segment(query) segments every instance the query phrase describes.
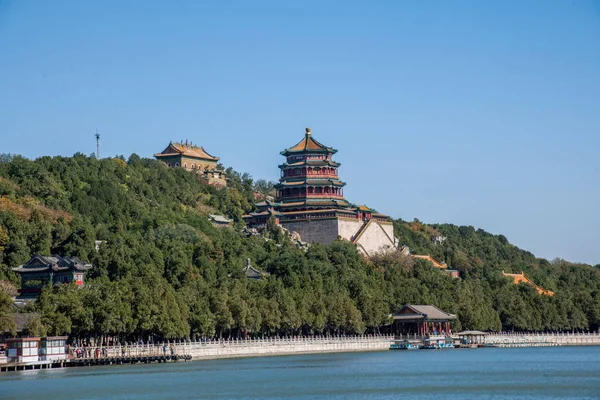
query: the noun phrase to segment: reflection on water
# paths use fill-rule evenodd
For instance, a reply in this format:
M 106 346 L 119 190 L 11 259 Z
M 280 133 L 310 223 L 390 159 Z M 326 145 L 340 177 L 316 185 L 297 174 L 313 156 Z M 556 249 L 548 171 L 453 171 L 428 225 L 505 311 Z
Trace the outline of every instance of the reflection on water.
M 202 361 L 184 363 L 54 369 L 0 374 L 0 399 L 42 399 L 46 400 L 89 399 L 309 399 L 317 398 L 338 399 L 469 399 L 599 399 L 600 393 L 600 347 L 554 347 L 550 348 L 431 350 L 311 355 Z

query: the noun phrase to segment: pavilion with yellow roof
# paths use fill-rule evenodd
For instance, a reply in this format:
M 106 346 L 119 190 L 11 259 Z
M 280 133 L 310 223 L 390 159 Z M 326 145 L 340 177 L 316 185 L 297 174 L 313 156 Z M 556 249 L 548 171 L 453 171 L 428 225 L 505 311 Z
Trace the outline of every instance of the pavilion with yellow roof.
M 218 164 L 219 158 L 211 155 L 201 146 L 194 145 L 186 140 L 185 142 L 170 142 L 168 146 L 160 153 L 154 155 L 158 160 L 162 161 L 170 167 L 181 167 L 188 171 L 199 173 L 209 184 L 216 186 L 226 186 L 225 174 L 223 170 L 218 169 Z
M 279 182 L 275 185 L 276 193 L 275 201 L 265 201 L 256 204 L 256 211 L 243 217 L 250 227 L 261 228 L 265 226 L 268 219 L 272 217 L 283 227 L 300 235 L 303 241 L 327 244 L 339 238 L 351 241 L 365 256 L 398 248 L 397 241 L 394 236 L 392 223 L 389 217 L 365 206 L 355 206 L 345 199 L 343 189 L 346 184 L 339 179 L 338 172 L 339 164 L 331 159 L 337 150 L 322 144 L 313 137 L 310 128 L 307 128 L 303 139 L 295 145 L 280 152 L 286 158 L 286 162 L 280 165 L 281 174 Z

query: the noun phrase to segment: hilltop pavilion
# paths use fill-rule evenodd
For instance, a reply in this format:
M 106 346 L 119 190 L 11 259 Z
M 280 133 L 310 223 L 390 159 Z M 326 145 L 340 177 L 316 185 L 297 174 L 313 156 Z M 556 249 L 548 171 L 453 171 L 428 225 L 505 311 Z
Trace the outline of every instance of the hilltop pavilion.
M 243 217 L 250 227 L 263 228 L 270 217 L 283 227 L 300 235 L 302 241 L 327 244 L 339 238 L 345 239 L 353 243 L 364 255 L 372 255 L 379 252 L 385 252 L 397 249 L 397 241 L 394 236 L 391 218 L 365 206 L 357 206 L 347 201 L 344 196 L 345 183 L 341 180 L 338 174 L 339 163 L 331 158 L 338 150 L 322 144 L 313 137 L 310 128 L 307 128 L 303 139 L 292 147 L 285 149 L 281 153 L 287 160 L 279 166 L 281 178 L 275 188 L 277 192 L 275 201 L 264 201 L 256 204 L 256 211 Z
M 217 167 L 220 159 L 208 153 L 203 147 L 194 145 L 186 140 L 185 142 L 170 142 L 168 146 L 160 153 L 154 155 L 157 159 L 164 162 L 170 167 L 180 167 L 186 170 L 200 174 L 209 184 L 216 186 L 226 186 L 225 173 Z

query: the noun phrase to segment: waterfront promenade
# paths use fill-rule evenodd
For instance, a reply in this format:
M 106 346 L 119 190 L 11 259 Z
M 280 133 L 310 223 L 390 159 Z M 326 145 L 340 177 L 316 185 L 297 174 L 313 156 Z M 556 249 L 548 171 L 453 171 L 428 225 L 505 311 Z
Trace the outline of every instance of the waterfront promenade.
M 392 335 L 364 336 L 340 336 L 318 337 L 273 338 L 244 340 L 176 341 L 169 343 L 165 349 L 164 344 L 136 344 L 125 346 L 118 346 L 106 347 L 105 355 L 109 357 L 124 356 L 170 355 L 171 343 L 175 355 L 190 355 L 193 360 L 207 359 L 280 355 L 347 352 L 374 351 L 387 350 L 394 339 Z M 561 346 L 600 345 L 600 333 L 512 333 L 503 332 L 487 334 L 484 339 L 484 343 L 501 347 L 533 347 L 542 345 Z
M 492 345 L 496 347 L 528 347 L 551 346 L 600 346 L 600 332 L 587 332 L 577 333 L 571 332 L 531 333 L 497 332 L 486 333 L 477 343 Z M 416 335 L 397 336 L 396 339 L 421 339 Z M 457 334 L 453 334 L 452 338 L 458 338 Z
M 245 340 L 173 341 L 169 343 L 147 344 L 133 344 L 103 347 L 81 348 L 83 356 L 77 357 L 73 350 L 66 360 L 48 360 L 35 363 L 19 363 L 18 368 L 14 363 L 0 364 L 0 371 L 53 368 L 57 367 L 102 365 L 111 364 L 161 362 L 268 356 L 285 355 L 353 352 L 381 351 L 387 350 L 394 339 L 419 339 L 415 336 L 395 337 L 391 335 L 359 336 L 272 338 Z M 600 333 L 487 333 L 481 343 L 501 347 L 583 346 L 600 346 Z
M 223 358 L 297 354 L 350 352 L 387 350 L 394 337 L 390 335 L 379 335 L 375 336 L 350 336 L 328 337 L 282 338 L 274 338 L 243 340 L 179 341 L 172 342 L 165 347 L 164 344 L 137 344 L 126 346 L 118 346 L 106 347 L 105 356 L 110 357 L 120 356 L 124 354 L 128 356 L 170 354 L 171 344 L 175 355 L 191 355 L 193 360 Z
M 491 333 L 485 336 L 485 343 L 492 344 L 499 347 L 533 347 L 546 345 L 547 346 L 596 346 L 600 345 L 600 332 L 577 333 L 561 332 L 559 333 Z

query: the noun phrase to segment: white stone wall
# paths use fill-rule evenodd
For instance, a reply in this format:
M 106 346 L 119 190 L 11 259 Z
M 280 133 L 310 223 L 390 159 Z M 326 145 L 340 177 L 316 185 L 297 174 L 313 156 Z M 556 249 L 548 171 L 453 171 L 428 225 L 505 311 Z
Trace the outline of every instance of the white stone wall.
M 343 219 L 338 219 L 338 227 L 339 235 L 344 239 L 351 241 L 353 236 L 355 235 L 363 224 L 363 221 L 356 219 L 357 220 Z
M 365 222 L 360 220 L 338 218 L 336 219 L 302 220 L 303 221 L 282 221 L 281 225 L 290 231 L 297 232 L 300 236 L 302 241 L 313 243 L 329 244 L 338 238 L 338 236 L 346 240 L 351 241 L 358 233 Z M 359 250 L 366 255 L 372 255 L 378 252 L 394 250 L 396 245 L 394 238 L 393 224 L 373 220 L 362 233 L 356 243 Z
M 386 252 L 393 251 L 395 247 L 393 232 L 393 225 L 373 220 L 362 233 L 356 242 L 359 249 L 360 250 L 368 255 L 372 255 L 379 252 Z
M 299 354 L 345 352 L 376 351 L 387 350 L 394 339 L 393 335 L 378 335 L 376 336 L 321 337 L 293 338 L 276 338 L 249 340 L 217 340 L 205 342 L 179 342 L 173 343 L 174 355 L 191 355 L 193 360 L 224 358 L 265 356 Z M 125 347 L 119 346 L 105 347 L 107 357 L 121 357 L 124 352 L 126 357 L 171 355 L 171 344 L 167 343 L 166 350 L 163 349 L 163 344 L 135 344 Z
M 221 358 L 249 357 L 300 354 L 345 352 L 378 351 L 387 350 L 394 338 L 390 336 L 375 337 L 335 338 L 328 339 L 324 338 L 312 339 L 280 339 L 260 341 L 238 341 L 202 344 L 182 346 L 176 346 L 178 354 L 190 354 L 193 360 Z

